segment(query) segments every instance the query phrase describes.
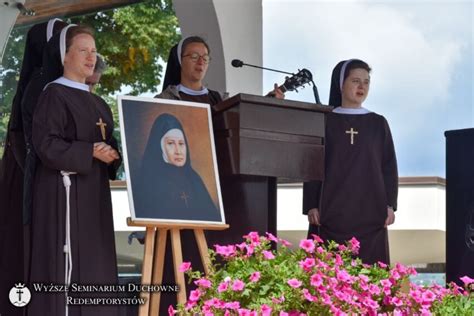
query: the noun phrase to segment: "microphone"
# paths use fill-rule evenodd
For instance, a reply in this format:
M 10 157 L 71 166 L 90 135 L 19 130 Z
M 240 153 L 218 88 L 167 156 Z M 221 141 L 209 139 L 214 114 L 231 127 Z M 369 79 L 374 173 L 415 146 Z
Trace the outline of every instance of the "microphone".
M 233 59 L 231 63 L 233 67 L 234 67 L 238 68 L 243 66 L 244 65 L 243 61 L 237 59 Z
M 313 93 L 315 98 L 316 104 L 321 104 L 318 91 L 316 86 L 312 78 L 312 74 L 306 69 L 301 70 L 295 76 L 295 74 L 279 70 L 263 67 L 255 65 L 247 64 L 242 61 L 238 59 L 234 59 L 231 61 L 231 65 L 236 68 L 239 68 L 243 66 L 248 66 L 260 69 L 281 73 L 292 75 L 292 77 L 285 80 L 285 84 L 279 87 L 283 92 L 286 91 L 296 90 L 297 87 L 302 86 L 306 83 L 312 82 L 313 86 Z M 289 81 L 291 82 L 291 89 L 284 85 Z M 267 96 L 272 97 L 271 91 Z M 299 77 L 296 80 L 295 77 Z
M 268 68 L 250 64 L 245 63 L 242 61 L 238 59 L 233 59 L 231 62 L 232 66 L 238 68 L 239 68 L 245 65 L 246 66 L 252 67 L 260 69 L 272 71 L 286 74 L 293 75 L 292 73 L 274 69 Z

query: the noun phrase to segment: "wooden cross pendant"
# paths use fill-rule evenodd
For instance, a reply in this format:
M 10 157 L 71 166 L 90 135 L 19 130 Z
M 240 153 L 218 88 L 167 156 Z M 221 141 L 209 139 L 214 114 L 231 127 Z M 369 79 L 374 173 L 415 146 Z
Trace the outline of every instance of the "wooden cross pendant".
M 188 203 L 187 203 L 189 196 L 184 192 L 182 192 L 181 196 L 179 197 L 185 201 L 186 207 L 188 207 Z
M 106 135 L 105 126 L 107 126 L 107 124 L 101 120 L 103 119 L 101 118 L 99 118 L 99 122 L 96 123 L 97 127 L 98 125 L 101 131 L 102 139 L 105 140 L 106 140 Z
M 351 134 L 351 145 L 355 144 L 354 143 L 354 135 L 356 135 L 359 133 L 351 127 L 351 129 L 347 131 L 344 132 L 347 134 Z

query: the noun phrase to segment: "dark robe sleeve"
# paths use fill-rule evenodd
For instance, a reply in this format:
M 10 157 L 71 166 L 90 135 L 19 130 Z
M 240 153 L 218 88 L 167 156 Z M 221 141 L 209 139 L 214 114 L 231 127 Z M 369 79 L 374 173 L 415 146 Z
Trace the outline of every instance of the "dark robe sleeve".
M 384 138 L 383 158 L 382 165 L 385 189 L 387 196 L 387 204 L 395 210 L 397 209 L 398 183 L 398 173 L 396 156 L 392 137 L 388 123 L 385 118 L 383 118 Z
M 118 142 L 117 142 L 116 138 L 112 136 L 108 143 L 112 148 L 116 150 L 120 157 L 120 158 L 115 160 L 110 164 L 108 166 L 108 171 L 109 179 L 112 180 L 116 180 L 117 178 L 117 172 L 119 168 L 122 163 L 122 156 L 119 150 Z
M 322 183 L 321 181 L 312 181 L 308 182 L 303 183 L 303 215 L 307 215 L 309 210 L 313 208 L 319 208 Z
M 41 95 L 34 113 L 32 130 L 33 144 L 38 156 L 43 164 L 47 167 L 51 169 L 75 172 L 82 174 L 86 174 L 90 172 L 92 168 L 93 156 L 93 143 L 71 139 L 73 136 L 67 135 L 68 127 L 70 128 L 70 134 L 74 135 L 74 123 L 67 111 L 67 106 L 64 101 L 60 97 L 53 87 L 49 87 Z

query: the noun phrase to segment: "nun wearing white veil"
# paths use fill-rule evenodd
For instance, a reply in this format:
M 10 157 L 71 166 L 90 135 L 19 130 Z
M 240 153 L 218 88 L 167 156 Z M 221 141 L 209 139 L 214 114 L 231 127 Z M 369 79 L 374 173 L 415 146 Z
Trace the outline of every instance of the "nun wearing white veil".
M 99 97 L 89 92 L 89 88 L 85 83 L 85 79 L 93 73 L 96 60 L 96 49 L 92 31 L 85 27 L 71 25 L 62 30 L 59 37 L 53 38 L 48 45 L 57 52 L 56 59 L 60 58 L 64 68 L 63 76 L 48 84 L 41 94 L 33 116 L 32 133 L 32 141 L 39 159 L 34 180 L 33 195 L 31 261 L 30 283 L 65 284 L 65 275 L 70 271 L 70 283 L 84 284 L 117 284 L 118 280 L 111 199 L 109 183 L 120 163 L 120 158 L 113 135 L 113 121 L 112 114 L 107 104 Z M 91 305 L 69 305 L 67 309 L 65 292 L 53 293 L 35 292 L 32 296 L 32 300 L 28 306 L 28 315 L 65 315 L 65 309 L 71 315 L 118 315 L 117 306 Z M 67 201 L 61 171 L 68 171 L 72 173 L 69 201 Z M 70 251 L 65 255 L 64 248 L 67 238 Z M 70 219 L 66 225 L 67 204 Z M 80 294 L 68 293 L 71 299 Z M 71 259 L 69 265 L 65 267 L 65 259 Z M 87 298 L 98 294 L 85 293 Z M 58 60 L 50 60 L 54 65 Z
M 393 223 L 395 218 L 394 212 L 397 206 L 398 182 L 397 164 L 394 146 L 389 126 L 386 119 L 362 106 L 368 95 L 370 84 L 370 67 L 363 61 L 356 59 L 349 59 L 337 64 L 332 73 L 329 105 L 336 107 L 326 118 L 325 181 L 305 183 L 303 194 L 303 213 L 308 215 L 309 225 L 309 235 L 318 234 L 325 240 L 333 240 L 341 244 L 355 236 L 360 242 L 359 256 L 364 263 L 370 264 L 378 262 L 390 263 L 388 243 L 387 226 Z

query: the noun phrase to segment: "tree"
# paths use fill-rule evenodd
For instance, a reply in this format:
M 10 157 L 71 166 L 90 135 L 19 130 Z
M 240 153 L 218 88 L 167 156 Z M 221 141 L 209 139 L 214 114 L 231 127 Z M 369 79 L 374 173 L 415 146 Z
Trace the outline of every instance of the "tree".
M 101 78 L 101 83 L 97 91 L 100 96 L 105 97 L 118 93 L 124 86 L 132 87 L 130 94 L 135 95 L 147 92 L 155 92 L 161 80 L 163 70 L 157 61 L 161 59 L 166 60 L 170 49 L 180 38 L 178 21 L 173 10 L 171 0 L 148 0 L 141 3 L 84 16 L 72 18 L 65 21 L 71 23 L 77 23 L 89 25 L 95 30 L 96 45 L 99 52 L 106 60 L 108 68 Z M 0 142 L 5 139 L 9 112 L 16 89 L 24 49 L 26 34 L 29 28 L 19 27 L 12 31 L 0 68 Z M 111 104 L 113 113 L 116 113 L 116 101 Z M 3 153 L 3 146 L 0 147 L 0 158 Z
M 87 24 L 96 30 L 96 45 L 100 54 L 104 56 L 108 65 L 108 69 L 101 78 L 101 85 L 100 94 L 109 94 L 119 91 L 123 85 L 132 87 L 131 95 L 135 95 L 146 92 L 155 92 L 160 80 L 163 69 L 158 63 L 160 58 L 166 60 L 170 49 L 180 38 L 177 18 L 172 8 L 171 0 L 150 0 L 143 3 L 109 11 L 100 12 L 92 16 L 86 16 L 71 20 L 75 23 Z

